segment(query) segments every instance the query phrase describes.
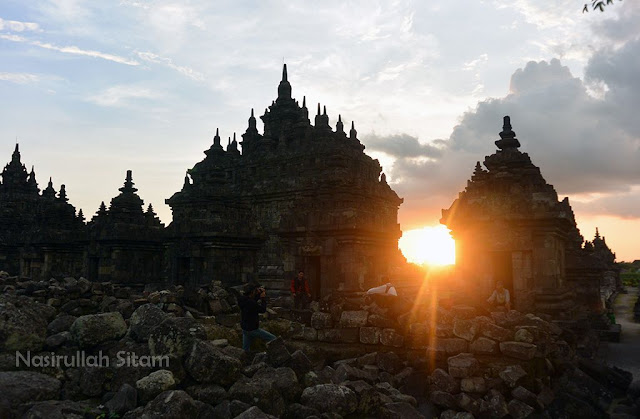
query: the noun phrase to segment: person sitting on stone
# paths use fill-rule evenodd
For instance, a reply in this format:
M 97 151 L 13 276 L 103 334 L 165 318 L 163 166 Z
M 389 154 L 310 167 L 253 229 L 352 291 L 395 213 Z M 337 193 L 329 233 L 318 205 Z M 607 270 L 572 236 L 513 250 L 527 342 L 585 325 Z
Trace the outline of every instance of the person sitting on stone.
M 311 295 L 308 282 L 304 277 L 304 272 L 301 270 L 299 270 L 297 277 L 291 280 L 291 290 L 292 296 L 294 300 L 294 309 L 306 309 L 308 304 L 311 299 Z
M 487 302 L 492 308 L 496 308 L 503 307 L 507 311 L 511 311 L 510 293 L 504 286 L 503 281 L 498 281 L 496 284 L 496 288 L 491 295 L 487 300 Z
M 259 313 L 266 313 L 266 292 L 263 287 L 255 283 L 245 285 L 243 294 L 238 296 L 238 304 L 241 310 L 241 324 L 243 339 L 243 351 L 249 352 L 253 341 L 257 338 L 267 342 L 277 339 L 274 335 L 259 327 Z

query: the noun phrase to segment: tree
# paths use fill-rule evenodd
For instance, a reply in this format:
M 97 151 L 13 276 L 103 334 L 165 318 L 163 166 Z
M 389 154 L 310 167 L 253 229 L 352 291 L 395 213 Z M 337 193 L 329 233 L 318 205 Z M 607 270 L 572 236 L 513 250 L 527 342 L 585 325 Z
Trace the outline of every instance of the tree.
M 590 7 L 588 3 L 584 4 L 583 10 L 583 13 L 588 12 L 589 12 L 591 6 L 591 10 L 595 10 L 598 9 L 602 12 L 604 12 L 605 6 L 613 4 L 613 0 L 593 0 L 591 1 L 591 5 Z

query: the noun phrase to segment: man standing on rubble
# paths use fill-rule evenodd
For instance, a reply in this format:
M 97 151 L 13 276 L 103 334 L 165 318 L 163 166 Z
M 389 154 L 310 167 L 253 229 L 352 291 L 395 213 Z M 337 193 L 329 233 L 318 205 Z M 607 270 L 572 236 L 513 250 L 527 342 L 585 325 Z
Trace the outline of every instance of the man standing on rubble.
M 259 313 L 266 313 L 266 290 L 261 286 L 254 283 L 245 285 L 243 295 L 238 295 L 238 304 L 241 310 L 241 325 L 243 337 L 243 350 L 249 353 L 253 340 L 257 339 L 261 339 L 267 343 L 277 338 L 274 335 L 259 327 Z
M 294 300 L 294 309 L 306 309 L 308 305 L 311 298 L 311 295 L 308 283 L 304 276 L 304 272 L 301 270 L 299 270 L 297 277 L 291 280 L 291 290 L 292 296 Z

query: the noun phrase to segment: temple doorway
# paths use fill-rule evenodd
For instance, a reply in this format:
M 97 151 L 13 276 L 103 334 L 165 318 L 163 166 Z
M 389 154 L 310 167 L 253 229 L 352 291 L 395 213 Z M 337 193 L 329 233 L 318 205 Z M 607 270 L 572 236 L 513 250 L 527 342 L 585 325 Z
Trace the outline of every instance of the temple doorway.
M 510 292 L 512 303 L 513 305 L 513 298 L 514 294 L 513 285 L 513 277 L 512 254 L 511 252 L 492 252 L 491 256 L 493 271 L 494 288 L 498 281 L 502 281 L 505 288 Z

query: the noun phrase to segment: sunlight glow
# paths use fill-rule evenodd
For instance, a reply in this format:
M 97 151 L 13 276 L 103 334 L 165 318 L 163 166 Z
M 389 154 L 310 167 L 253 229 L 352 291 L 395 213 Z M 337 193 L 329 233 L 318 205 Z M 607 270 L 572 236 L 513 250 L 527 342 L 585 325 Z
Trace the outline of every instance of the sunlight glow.
M 448 230 L 445 226 L 433 226 L 413 230 L 405 231 L 399 241 L 399 246 L 402 252 L 409 262 L 425 265 L 438 266 L 450 265 L 455 263 L 455 243 Z

